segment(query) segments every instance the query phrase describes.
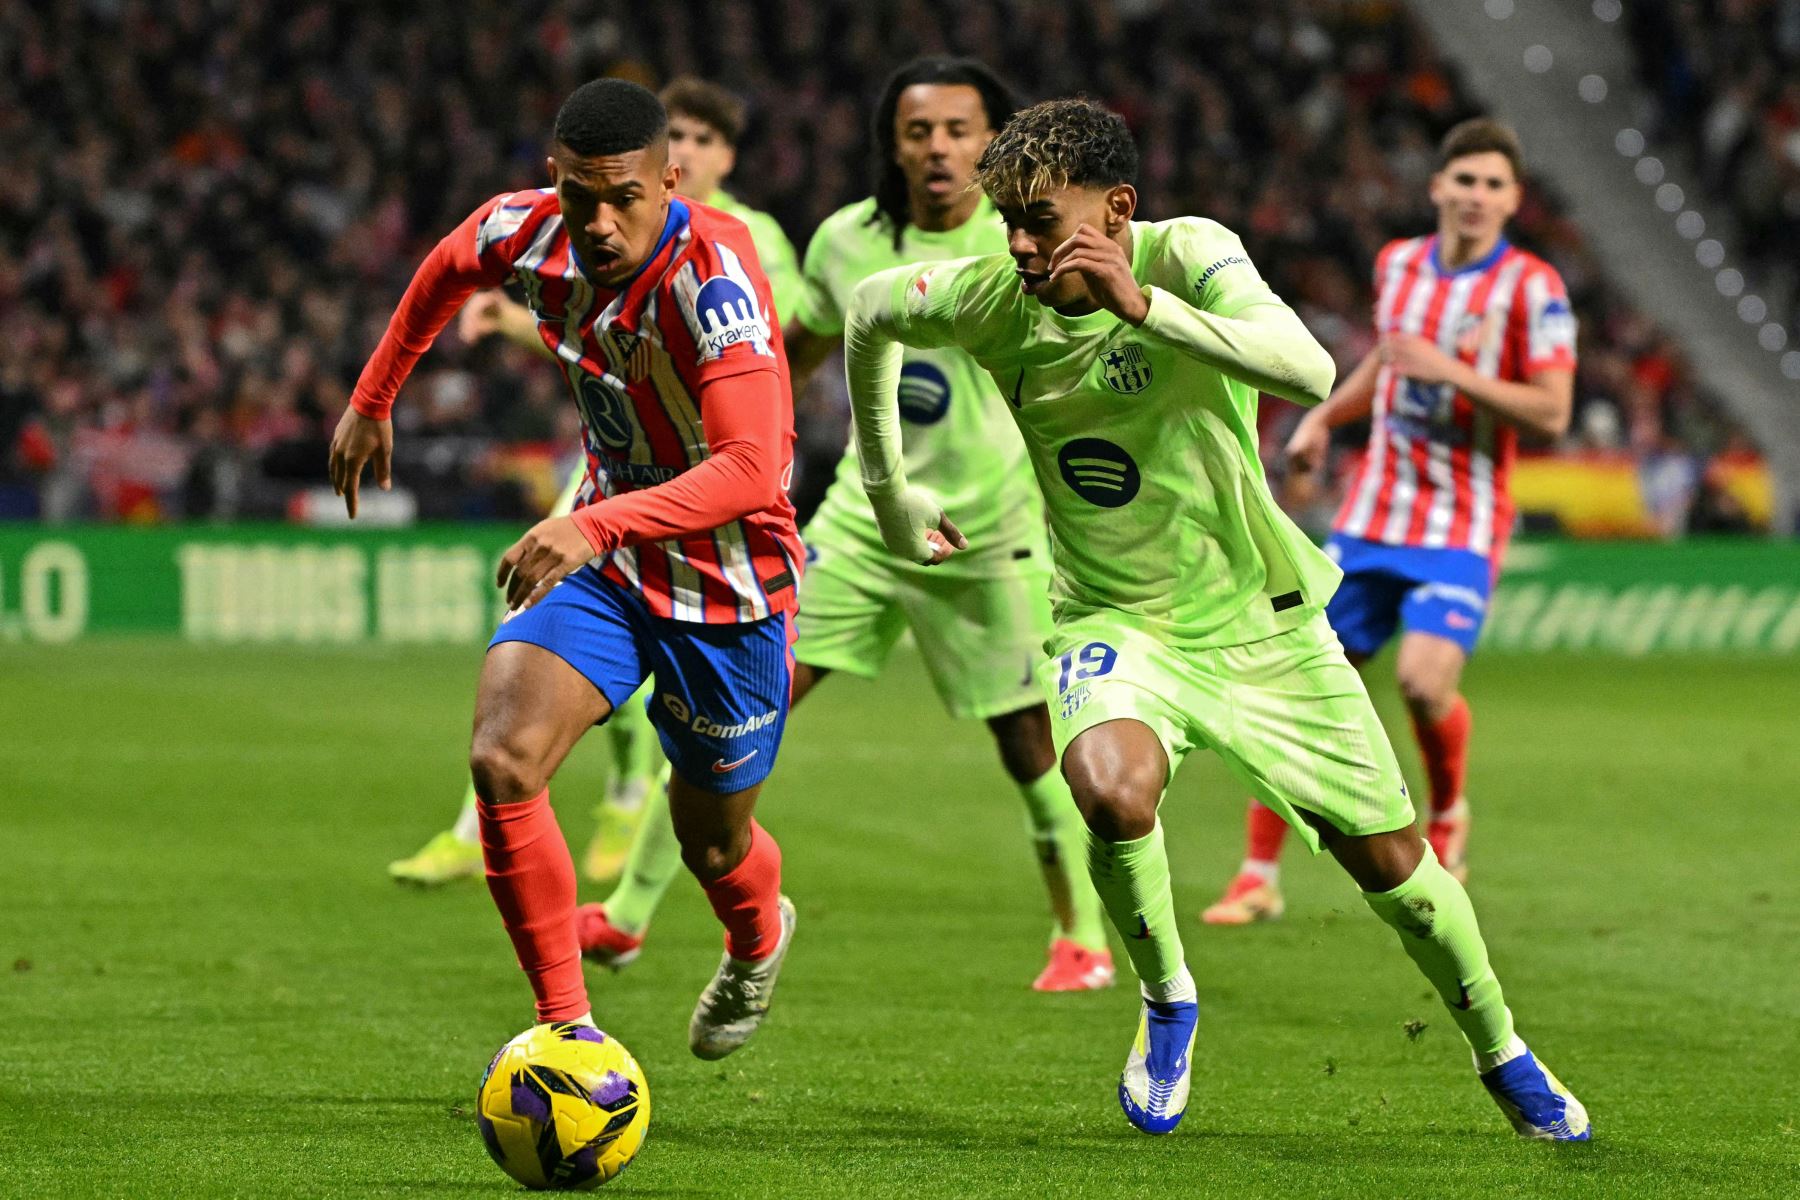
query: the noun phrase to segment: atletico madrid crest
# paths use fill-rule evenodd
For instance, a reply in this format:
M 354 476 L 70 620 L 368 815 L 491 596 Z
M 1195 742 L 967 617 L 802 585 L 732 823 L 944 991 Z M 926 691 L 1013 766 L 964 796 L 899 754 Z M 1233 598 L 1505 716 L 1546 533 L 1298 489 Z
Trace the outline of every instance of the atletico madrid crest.
M 639 382 L 649 375 L 651 363 L 651 349 L 643 334 L 619 328 L 607 329 L 603 339 L 610 362 L 612 372 L 633 383 Z

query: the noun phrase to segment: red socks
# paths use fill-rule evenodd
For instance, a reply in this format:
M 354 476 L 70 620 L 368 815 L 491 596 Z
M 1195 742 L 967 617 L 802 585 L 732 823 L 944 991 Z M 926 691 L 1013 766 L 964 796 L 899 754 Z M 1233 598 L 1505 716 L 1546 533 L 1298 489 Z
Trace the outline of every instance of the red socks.
M 782 933 L 779 907 L 781 854 L 777 843 L 755 820 L 750 821 L 751 843 L 744 859 L 726 875 L 702 886 L 725 931 L 726 950 L 734 958 L 743 961 L 758 961 L 774 953 Z
M 1275 811 L 1253 799 L 1248 802 L 1246 817 L 1246 861 L 1275 865 L 1278 860 L 1288 829 L 1287 824 Z
M 1430 809 L 1434 815 L 1444 813 L 1462 796 L 1466 773 L 1466 755 L 1472 724 L 1471 712 L 1465 699 L 1459 695 L 1452 710 L 1442 719 L 1432 724 L 1414 716 L 1413 725 L 1422 760 L 1428 777 Z
M 573 861 L 545 791 L 524 802 L 496 805 L 479 798 L 477 808 L 488 886 L 516 953 L 535 993 L 538 1022 L 576 1019 L 591 1010 L 583 976 L 575 923 L 576 879 Z

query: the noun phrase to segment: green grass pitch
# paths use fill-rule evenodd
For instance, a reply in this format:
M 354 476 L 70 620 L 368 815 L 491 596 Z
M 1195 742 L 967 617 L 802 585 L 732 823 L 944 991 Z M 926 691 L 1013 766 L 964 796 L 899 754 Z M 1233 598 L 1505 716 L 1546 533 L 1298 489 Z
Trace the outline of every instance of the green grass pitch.
M 1163 809 L 1203 1016 L 1192 1105 L 1177 1135 L 1150 1140 L 1127 1127 L 1112 1094 L 1137 1013 L 1133 991 L 1045 998 L 1029 992 L 1048 928 L 1021 812 L 980 727 L 944 718 L 916 661 L 904 656 L 878 685 L 833 679 L 797 713 L 761 813 L 781 841 L 800 928 L 774 1013 L 751 1047 L 718 1065 L 686 1052 L 686 1018 L 718 955 L 718 934 L 697 887 L 680 879 L 639 963 L 620 976 L 589 972 L 598 1018 L 645 1063 L 655 1107 L 647 1148 L 612 1191 L 643 1196 L 1613 1196 L 1800 1195 L 1800 760 L 1794 756 L 1800 673 L 1792 661 L 1478 659 L 1468 681 L 1476 712 L 1474 898 L 1520 1029 L 1592 1110 L 1596 1142 L 1553 1148 L 1516 1140 L 1471 1074 L 1466 1050 L 1420 978 L 1332 863 L 1287 859 L 1288 919 L 1251 930 L 1210 931 L 1193 917 L 1230 873 L 1240 848 L 1241 795 L 1209 760 L 1189 765 Z M 448 822 L 458 797 L 477 651 L 209 650 L 170 642 L 104 641 L 63 648 L 4 646 L 0 663 L 0 1194 L 24 1196 L 495 1196 L 517 1191 L 486 1158 L 469 1112 L 475 1083 L 493 1049 L 530 1022 L 529 993 L 479 883 L 428 894 L 394 887 L 382 867 Z M 554 794 L 578 850 L 606 769 L 593 738 L 571 760 Z M 1396 731 L 1390 677 L 1378 666 L 1375 690 Z

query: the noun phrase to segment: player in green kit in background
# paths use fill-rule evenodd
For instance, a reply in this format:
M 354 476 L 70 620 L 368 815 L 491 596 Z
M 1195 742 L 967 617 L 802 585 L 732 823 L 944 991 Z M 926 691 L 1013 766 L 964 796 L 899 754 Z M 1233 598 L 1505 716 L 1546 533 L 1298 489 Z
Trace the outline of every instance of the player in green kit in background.
M 899 376 L 903 452 L 911 475 L 943 503 L 970 513 L 982 549 L 934 571 L 895 558 L 884 546 L 849 453 L 805 534 L 809 558 L 800 597 L 794 703 L 832 671 L 870 679 L 878 675 L 902 632 L 912 630 L 941 701 L 954 717 L 985 720 L 1027 808 L 1029 833 L 1049 891 L 1055 921 L 1046 964 L 1032 986 L 1046 992 L 1109 987 L 1115 976 L 1101 906 L 1081 868 L 1086 835 L 1056 762 L 1049 717 L 1034 677 L 1049 629 L 1049 565 L 1041 498 L 1003 397 L 967 354 L 946 348 L 908 355 Z M 807 248 L 802 294 L 784 332 L 796 389 L 840 343 L 851 292 L 869 274 L 900 264 L 1005 252 L 1005 233 L 998 214 L 973 182 L 976 160 L 1013 109 L 1008 91 L 988 68 L 970 59 L 924 58 L 905 65 L 889 79 L 872 122 L 878 152 L 876 194 L 827 217 Z M 639 872 L 639 852 L 620 887 L 602 904 L 584 906 L 578 916 L 585 953 L 615 967 L 635 957 L 662 890 L 641 886 L 641 878 L 672 880 L 677 866 L 671 839 L 666 872 Z M 640 836 L 661 840 L 653 818 Z
M 1569 1141 L 1589 1136 L 1587 1113 L 1517 1037 L 1467 896 L 1418 836 L 1396 759 L 1359 679 L 1321 612 L 1340 573 L 1272 501 L 1256 451 L 1255 414 L 1260 390 L 1313 405 L 1331 390 L 1333 361 L 1260 277 L 1235 235 L 1207 219 L 1134 222 L 1137 151 L 1122 118 L 1087 100 L 1061 100 L 1020 112 L 983 154 L 977 174 L 1006 220 L 1011 253 L 882 272 L 857 288 L 847 324 L 846 358 L 864 477 L 887 546 L 912 562 L 943 562 L 973 548 L 934 495 L 910 483 L 900 436 L 902 347 L 958 346 L 969 352 L 1007 394 L 1046 498 L 1056 572 L 1054 657 L 1044 672 L 1063 769 L 1089 829 L 1089 870 L 1139 978 L 1144 1004 L 1117 1093 L 1128 1120 L 1146 1133 L 1171 1132 L 1186 1109 L 1198 1000 L 1179 936 L 1157 808 L 1168 781 L 1188 751 L 1210 747 L 1243 785 L 1286 819 L 1314 851 L 1330 850 L 1438 992 L 1472 1049 L 1480 1078 L 1521 1135 Z
M 720 186 L 735 166 L 735 149 L 746 121 L 743 103 L 724 88 L 687 76 L 672 81 L 659 95 L 669 115 L 668 152 L 681 171 L 677 193 L 734 216 L 748 226 L 780 315 L 785 317 L 797 301 L 800 280 L 796 253 L 773 217 L 743 205 Z M 580 863 L 583 876 L 598 883 L 614 880 L 631 865 L 630 850 L 652 798 L 662 795 L 669 768 L 645 711 L 642 691 L 618 709 L 603 727 L 615 768 L 605 797 L 596 812 L 597 826 Z M 454 826 L 436 835 L 414 855 L 389 863 L 389 874 L 398 882 L 430 887 L 481 874 L 482 865 L 472 785 Z M 545 357 L 551 356 L 530 310 L 496 290 L 477 293 L 459 313 L 458 337 L 469 345 L 495 334 Z M 668 845 L 645 845 L 639 855 L 653 872 L 661 872 L 666 857 L 670 876 L 680 865 L 672 830 L 665 819 L 656 832 Z M 572 474 L 549 515 L 570 513 L 587 468 L 582 462 Z

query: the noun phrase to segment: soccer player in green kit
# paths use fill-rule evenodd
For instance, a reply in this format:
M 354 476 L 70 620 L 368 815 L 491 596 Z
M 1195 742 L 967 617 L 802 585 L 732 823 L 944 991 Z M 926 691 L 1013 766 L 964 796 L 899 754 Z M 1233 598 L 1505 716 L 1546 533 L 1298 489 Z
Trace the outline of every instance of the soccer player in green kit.
M 847 320 L 846 358 L 863 474 L 886 546 L 912 562 L 942 562 L 973 548 L 934 496 L 910 483 L 899 436 L 902 347 L 958 346 L 970 353 L 1007 395 L 1047 501 L 1055 569 L 1055 629 L 1044 674 L 1063 771 L 1089 827 L 1089 871 L 1139 977 L 1144 1004 L 1117 1093 L 1128 1120 L 1145 1133 L 1171 1132 L 1185 1112 L 1197 1018 L 1196 986 L 1183 958 L 1157 807 L 1169 779 L 1189 750 L 1210 747 L 1261 801 L 1282 814 L 1314 851 L 1330 850 L 1438 992 L 1472 1048 L 1479 1077 L 1521 1135 L 1569 1141 L 1589 1137 L 1587 1113 L 1517 1037 L 1467 896 L 1418 836 L 1396 759 L 1359 679 L 1321 613 L 1339 572 L 1272 501 L 1256 452 L 1255 413 L 1259 391 L 1315 405 L 1331 390 L 1333 361 L 1261 278 L 1233 233 L 1202 218 L 1135 223 L 1137 152 L 1122 118 L 1087 100 L 1056 100 L 1019 113 L 983 154 L 977 176 L 1006 221 L 1010 253 L 885 271 L 858 286 Z
M 954 717 L 984 720 L 1026 805 L 1029 831 L 1056 918 L 1045 966 L 1032 984 L 1039 991 L 1089 990 L 1112 985 L 1114 972 L 1101 905 L 1081 868 L 1086 834 L 1055 760 L 1049 716 L 1034 677 L 1050 628 L 1048 555 L 1041 498 L 1004 399 L 970 357 L 952 348 L 908 354 L 900 369 L 901 445 L 911 475 L 947 505 L 976 514 L 980 550 L 934 571 L 896 558 L 884 547 L 850 453 L 804 534 L 808 550 L 796 646 L 795 705 L 831 672 L 876 677 L 902 633 L 911 628 L 941 701 Z M 878 153 L 876 194 L 827 217 L 807 248 L 800 296 L 783 332 L 797 388 L 840 343 L 851 292 L 869 274 L 899 264 L 1005 252 L 1005 233 L 998 214 L 973 183 L 975 162 L 1014 107 L 1007 90 L 988 68 L 970 59 L 923 58 L 902 66 L 888 81 L 872 121 Z M 578 911 L 582 945 L 590 959 L 619 967 L 637 955 L 650 917 L 677 869 L 673 840 L 662 836 L 660 812 L 646 821 L 621 884 L 606 900 Z M 648 847 L 661 839 L 668 843 L 660 859 Z
M 673 79 L 658 95 L 669 115 L 668 152 L 681 171 L 678 193 L 736 217 L 748 226 L 779 314 L 787 314 L 798 300 L 800 278 L 796 253 L 775 218 L 741 203 L 721 186 L 735 165 L 735 149 L 745 124 L 744 104 L 724 88 L 694 77 Z M 669 768 L 645 710 L 642 692 L 620 706 L 603 728 L 614 762 L 612 781 L 596 813 L 597 826 L 580 863 L 583 876 L 597 882 L 611 882 L 632 866 L 631 852 L 644 817 L 666 785 Z M 483 867 L 477 831 L 476 797 L 471 784 L 455 824 L 431 838 L 417 853 L 389 864 L 389 876 L 404 884 L 435 886 L 478 875 Z M 495 334 L 545 357 L 551 357 L 532 312 L 497 289 L 476 294 L 458 314 L 459 339 L 469 345 Z M 667 868 L 669 879 L 679 867 L 678 849 L 665 812 L 639 853 L 655 873 Z M 586 462 L 578 464 L 549 515 L 569 514 L 585 475 Z

